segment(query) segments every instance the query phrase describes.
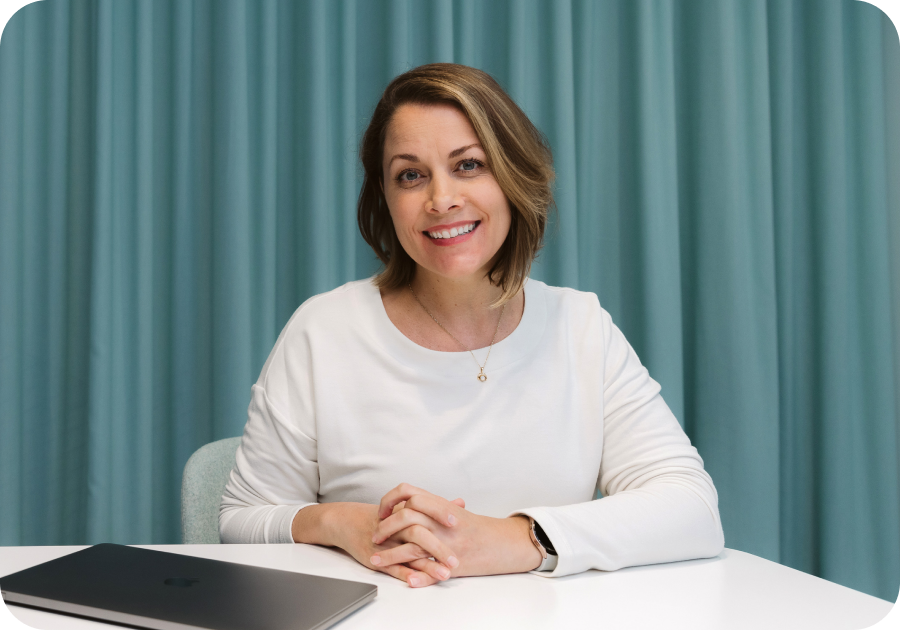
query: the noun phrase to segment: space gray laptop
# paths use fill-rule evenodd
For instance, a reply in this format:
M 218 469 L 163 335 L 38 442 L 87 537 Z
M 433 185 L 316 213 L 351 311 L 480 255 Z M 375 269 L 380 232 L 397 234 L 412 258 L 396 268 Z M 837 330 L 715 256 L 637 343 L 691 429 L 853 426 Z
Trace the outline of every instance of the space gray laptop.
M 164 630 L 273 630 L 278 629 L 321 630 L 330 626 L 375 598 L 378 589 L 375 585 L 244 565 L 177 554 L 112 544 L 100 544 L 0 578 L 0 591 L 5 602 L 137 627 Z

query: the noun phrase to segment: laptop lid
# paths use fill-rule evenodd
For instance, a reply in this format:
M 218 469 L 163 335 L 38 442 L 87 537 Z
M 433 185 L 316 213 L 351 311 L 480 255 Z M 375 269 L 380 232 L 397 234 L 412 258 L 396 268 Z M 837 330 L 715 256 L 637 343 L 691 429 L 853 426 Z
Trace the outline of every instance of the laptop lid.
M 168 630 L 266 630 L 270 629 L 323 630 L 375 598 L 377 591 L 376 585 L 323 577 L 112 544 L 100 544 L 1 578 L 0 589 L 6 602 L 151 629 Z

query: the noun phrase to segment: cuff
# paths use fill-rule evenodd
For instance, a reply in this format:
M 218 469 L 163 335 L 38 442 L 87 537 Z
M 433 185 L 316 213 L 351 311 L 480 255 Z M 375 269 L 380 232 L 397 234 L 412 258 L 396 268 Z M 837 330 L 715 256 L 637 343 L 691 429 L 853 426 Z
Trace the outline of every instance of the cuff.
M 277 533 L 276 540 L 272 540 L 273 543 L 290 544 L 294 544 L 292 533 L 292 523 L 298 512 L 313 503 L 298 505 L 289 505 L 279 506 L 278 512 L 276 517 L 277 521 L 273 529 Z
M 557 553 L 558 560 L 556 568 L 551 571 L 530 571 L 530 573 L 544 577 L 561 577 L 578 571 L 571 566 L 574 555 L 570 546 L 557 521 L 552 515 L 552 508 L 539 507 L 517 510 L 512 512 L 506 516 L 524 515 L 531 517 L 539 524 L 551 541 Z

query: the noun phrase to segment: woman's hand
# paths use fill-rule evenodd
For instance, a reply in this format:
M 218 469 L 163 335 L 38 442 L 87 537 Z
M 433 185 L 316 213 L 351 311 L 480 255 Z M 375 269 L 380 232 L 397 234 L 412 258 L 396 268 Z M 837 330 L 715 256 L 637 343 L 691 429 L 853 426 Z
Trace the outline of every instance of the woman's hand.
M 331 545 L 342 548 L 361 564 L 371 569 L 383 572 L 406 582 L 411 586 L 426 586 L 451 577 L 449 566 L 455 566 L 454 553 L 427 529 L 402 532 L 399 536 L 386 538 L 376 544 L 373 540 L 379 521 L 378 514 L 379 506 L 359 503 L 331 504 L 324 521 L 328 531 L 327 537 Z M 373 557 L 378 557 L 390 549 L 404 548 L 403 557 L 408 557 L 410 549 L 416 549 L 414 557 L 421 560 L 415 570 L 404 564 L 403 560 L 389 564 L 373 563 Z M 303 510 L 320 506 L 311 506 Z
M 423 586 L 435 582 L 434 575 L 443 576 L 428 558 L 431 554 L 418 544 L 418 540 L 431 540 L 426 532 L 454 552 L 455 567 L 449 557 L 440 559 L 452 576 L 488 575 L 523 572 L 535 569 L 542 562 L 540 553 L 531 541 L 529 520 L 525 517 L 495 518 L 475 514 L 466 510 L 460 500 L 450 501 L 408 484 L 402 484 L 383 496 L 377 512 L 378 523 L 372 541 L 377 546 L 392 540 L 399 540 L 405 543 L 379 552 L 372 560 L 377 560 L 377 566 L 384 568 L 402 563 L 417 571 L 407 576 L 407 581 L 413 586 L 412 580 Z
M 453 528 L 452 521 L 435 513 L 436 519 L 441 519 L 443 523 L 421 514 L 418 521 L 429 527 L 420 527 L 416 525 L 403 529 L 387 539 L 382 538 L 376 543 L 377 534 L 373 532 L 372 541 L 373 546 L 379 548 L 369 559 L 369 563 L 390 572 L 392 567 L 401 566 L 409 570 L 402 570 L 400 578 L 405 580 L 412 587 L 428 586 L 450 578 L 452 569 L 458 565 L 458 559 L 453 555 L 438 556 L 428 550 L 437 547 L 447 548 L 431 531 L 442 526 Z M 392 514 L 405 508 L 405 502 L 401 502 L 393 506 Z M 464 499 L 458 498 L 449 503 L 461 507 L 465 507 Z M 386 550 L 391 550 L 390 563 L 385 563 L 382 559 Z M 415 570 L 409 567 L 415 563 Z

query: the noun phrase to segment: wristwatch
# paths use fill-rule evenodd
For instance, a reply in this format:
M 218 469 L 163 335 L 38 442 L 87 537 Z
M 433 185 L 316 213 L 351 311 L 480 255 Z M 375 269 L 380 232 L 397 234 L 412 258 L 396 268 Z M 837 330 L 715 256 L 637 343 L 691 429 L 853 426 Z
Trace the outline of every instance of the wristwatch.
M 528 518 L 531 526 L 530 535 L 532 541 L 541 554 L 542 558 L 541 564 L 534 570 L 539 571 L 551 571 L 555 569 L 558 563 L 558 556 L 549 538 L 539 524 L 530 516 Z

